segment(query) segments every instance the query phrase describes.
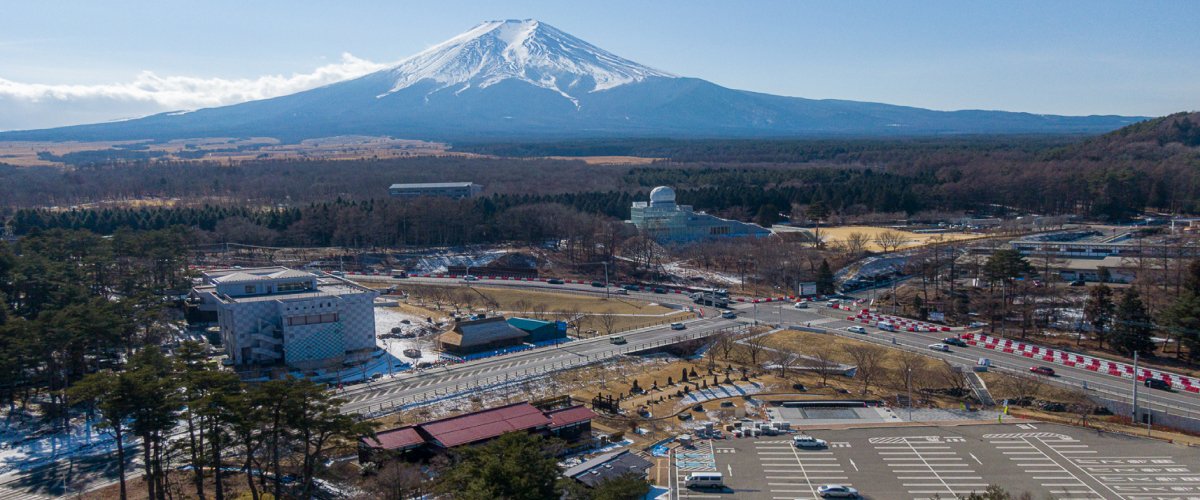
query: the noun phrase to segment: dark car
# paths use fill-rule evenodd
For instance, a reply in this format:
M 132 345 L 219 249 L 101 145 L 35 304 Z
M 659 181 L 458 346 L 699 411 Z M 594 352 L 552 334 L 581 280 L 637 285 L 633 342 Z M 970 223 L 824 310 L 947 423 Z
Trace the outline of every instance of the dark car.
M 594 281 L 590 283 L 592 287 L 605 287 L 605 283 L 600 281 Z
M 1165 381 L 1160 379 L 1148 378 L 1144 380 L 1144 386 L 1148 388 L 1159 390 L 1170 391 L 1171 389 L 1171 385 Z
M 1069 286 L 1074 287 L 1081 287 L 1086 285 L 1085 281 L 1081 280 L 1074 280 L 1069 283 Z
M 653 289 L 653 292 L 657 294 L 666 294 L 667 290 L 661 287 L 657 287 Z
M 637 285 L 625 285 L 621 287 L 626 290 L 633 291 L 639 291 L 641 288 Z
M 795 390 L 801 392 L 806 392 L 807 390 L 806 386 L 800 383 L 796 383 L 792 385 L 793 390 Z
M 556 279 L 551 279 L 547 280 L 548 285 L 549 284 L 565 284 L 564 280 L 554 278 Z
M 968 345 L 967 343 L 959 338 L 955 337 L 949 337 L 942 340 L 942 343 L 959 347 L 967 347 Z
M 1043 366 L 1034 366 L 1036 367 L 1031 367 L 1030 372 L 1035 374 L 1047 376 L 1055 376 L 1055 371 L 1051 368 Z

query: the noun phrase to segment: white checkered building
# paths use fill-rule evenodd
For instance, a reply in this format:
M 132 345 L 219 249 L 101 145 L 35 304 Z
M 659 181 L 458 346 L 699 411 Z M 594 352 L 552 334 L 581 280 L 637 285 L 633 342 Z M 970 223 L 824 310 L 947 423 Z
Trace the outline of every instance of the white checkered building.
M 369 359 L 376 347 L 373 301 L 379 293 L 343 278 L 278 267 L 212 270 L 204 273 L 205 285 L 195 287 L 192 293 L 217 311 L 219 325 L 230 363 L 239 369 L 284 366 L 302 370 L 333 367 Z

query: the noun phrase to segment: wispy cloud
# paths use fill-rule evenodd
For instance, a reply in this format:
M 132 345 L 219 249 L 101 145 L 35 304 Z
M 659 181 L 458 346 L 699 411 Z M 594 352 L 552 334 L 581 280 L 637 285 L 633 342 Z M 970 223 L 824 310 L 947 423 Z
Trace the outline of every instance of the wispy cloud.
M 85 107 L 101 101 L 108 106 L 125 102 L 137 109 L 156 108 L 160 111 L 212 107 L 285 95 L 356 77 L 386 68 L 388 64 L 369 61 L 344 52 L 340 61 L 319 67 L 310 72 L 287 75 L 268 75 L 250 79 L 201 78 L 185 76 L 162 76 L 150 71 L 141 72 L 132 81 L 106 84 L 85 85 L 25 83 L 0 78 L 0 103 L 20 104 L 24 107 L 50 106 L 59 112 L 73 103 Z M 62 116 L 64 123 L 79 123 L 70 116 Z M 0 124 L 15 128 L 20 128 L 20 124 Z M 114 118 L 128 116 L 128 113 L 117 113 Z

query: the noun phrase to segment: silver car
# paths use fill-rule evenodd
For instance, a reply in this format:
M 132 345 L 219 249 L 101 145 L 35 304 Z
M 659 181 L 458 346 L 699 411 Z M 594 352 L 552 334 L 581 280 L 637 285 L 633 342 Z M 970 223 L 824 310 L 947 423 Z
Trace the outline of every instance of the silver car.
M 857 498 L 859 494 L 857 489 L 847 486 L 835 484 L 821 485 L 817 490 L 818 494 L 825 498 Z

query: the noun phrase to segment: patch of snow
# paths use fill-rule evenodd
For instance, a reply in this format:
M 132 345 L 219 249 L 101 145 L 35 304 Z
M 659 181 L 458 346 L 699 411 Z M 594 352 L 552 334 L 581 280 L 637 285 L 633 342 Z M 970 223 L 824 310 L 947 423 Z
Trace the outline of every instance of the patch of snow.
M 579 101 L 568 91 L 598 92 L 653 77 L 674 77 L 674 75 L 627 60 L 536 20 L 529 19 L 486 22 L 402 61 L 388 72 L 396 81 L 388 92 L 377 97 L 381 98 L 424 81 L 434 81 L 439 85 L 432 93 L 452 87 L 462 87 L 456 92 L 461 92 L 469 87 L 486 88 L 505 80 L 513 79 L 556 92 L 577 105 Z M 590 89 L 580 84 L 588 79 L 594 82 Z

